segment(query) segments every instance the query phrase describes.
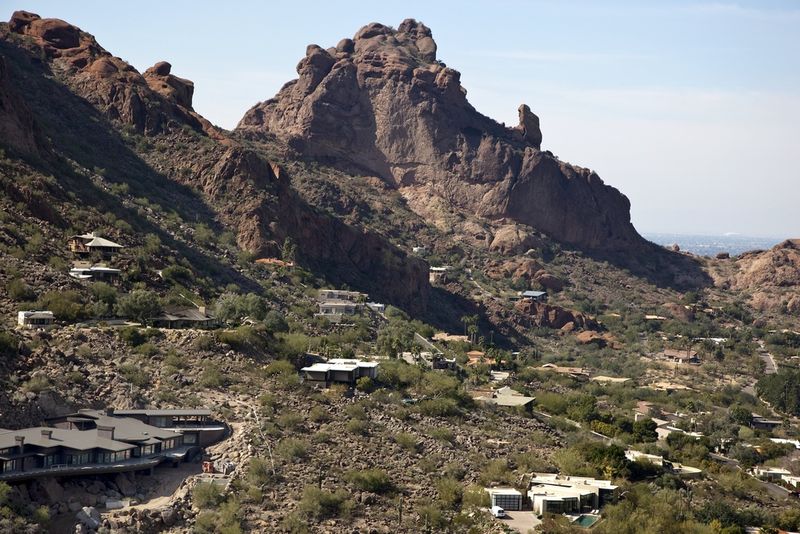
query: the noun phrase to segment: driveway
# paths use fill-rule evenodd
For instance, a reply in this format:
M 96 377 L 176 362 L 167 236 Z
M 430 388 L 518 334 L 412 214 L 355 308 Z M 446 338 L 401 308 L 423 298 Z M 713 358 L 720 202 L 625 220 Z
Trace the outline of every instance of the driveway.
M 498 519 L 496 520 L 503 523 L 522 534 L 527 534 L 542 522 L 532 511 L 506 511 L 507 518 Z

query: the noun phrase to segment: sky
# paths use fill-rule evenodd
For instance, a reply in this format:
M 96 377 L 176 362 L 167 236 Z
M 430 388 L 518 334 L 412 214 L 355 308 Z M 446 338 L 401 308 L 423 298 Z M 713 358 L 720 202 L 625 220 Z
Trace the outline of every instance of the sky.
M 334 46 L 342 37 L 352 37 L 361 26 L 374 21 L 397 27 L 404 18 L 417 18 L 432 29 L 440 60 L 460 71 L 471 104 L 482 113 L 509 125 L 517 125 L 517 106 L 526 102 L 541 119 L 543 147 L 566 161 L 592 169 L 631 200 L 632 221 L 639 231 L 713 235 L 729 233 L 778 238 L 800 237 L 800 9 L 800 1 L 554 1 L 550 2 L 495 0 L 491 2 L 450 1 L 358 2 L 348 0 L 287 2 L 172 0 L 127 2 L 42 0 L 20 0 L 9 10 L 24 9 L 48 17 L 61 18 L 95 35 L 100 45 L 142 71 L 162 59 L 171 62 L 173 74 L 195 81 L 194 109 L 220 127 L 233 128 L 249 106 L 272 97 L 285 82 L 296 77 L 295 65 L 304 56 L 306 45 Z

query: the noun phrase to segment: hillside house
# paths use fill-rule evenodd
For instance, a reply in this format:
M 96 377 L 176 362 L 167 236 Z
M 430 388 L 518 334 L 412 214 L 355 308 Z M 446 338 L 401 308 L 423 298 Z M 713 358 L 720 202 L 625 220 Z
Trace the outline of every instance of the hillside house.
M 535 400 L 535 397 L 526 396 L 519 392 L 507 386 L 505 386 L 496 390 L 484 392 L 478 392 L 473 398 L 477 401 L 509 408 L 521 408 L 524 410 L 530 411 Z
M 92 232 L 87 234 L 72 236 L 68 239 L 68 244 L 70 251 L 78 255 L 87 255 L 93 253 L 99 253 L 105 255 L 110 255 L 118 253 L 124 246 L 99 236 Z
M 518 295 L 519 299 L 524 300 L 530 300 L 534 302 L 541 303 L 546 302 L 548 296 L 545 291 L 541 291 L 527 290 L 528 291 L 519 292 Z
M 197 445 L 203 447 L 221 440 L 227 431 L 226 425 L 212 419 L 210 410 L 206 409 L 131 409 L 129 410 L 117 410 L 112 413 L 116 416 L 133 418 L 155 427 L 180 432 L 183 436 L 183 445 Z
M 506 511 L 519 511 L 523 510 L 523 496 L 521 492 L 513 488 L 501 487 L 484 489 L 490 495 L 490 506 L 498 506 Z
M 376 313 L 381 314 L 385 313 L 386 307 L 386 305 L 382 303 L 370 302 L 366 303 L 366 307 Z
M 204 306 L 198 307 L 167 307 L 161 315 L 151 318 L 150 322 L 154 327 L 170 329 L 181 328 L 208 329 L 218 327 L 218 322 L 212 316 L 208 315 Z
M 330 359 L 326 362 L 319 362 L 303 368 L 300 371 L 304 382 L 315 386 L 328 387 L 333 384 L 337 383 L 353 386 L 360 377 L 368 377 L 373 379 L 377 378 L 377 371 L 378 363 L 374 362 L 351 359 Z
M 443 279 L 448 271 L 448 267 L 430 267 L 429 272 L 429 283 L 435 283 Z
M 548 473 L 533 473 L 528 494 L 532 504 L 534 513 L 539 515 L 550 514 L 577 513 L 587 512 L 598 509 L 615 499 L 617 487 L 609 481 L 585 477 L 574 477 Z
M 363 303 L 368 299 L 368 295 L 360 292 L 334 289 L 319 289 L 317 300 L 321 302 L 328 301 L 348 301 L 352 303 Z
M 135 418 L 117 416 L 112 410 L 104 411 L 88 409 L 46 420 L 49 426 L 0 431 L 0 480 L 26 480 L 39 477 L 87 475 L 151 469 L 164 461 L 181 462 L 191 450 L 199 450 L 197 445 L 185 443 L 183 431 L 149 425 Z
M 316 316 L 324 317 L 334 322 L 339 322 L 346 316 L 352 316 L 356 314 L 362 306 L 361 304 L 346 300 L 327 300 L 318 303 L 319 311 Z
M 102 263 L 94 264 L 82 261 L 76 261 L 73 265 L 68 274 L 72 277 L 81 280 L 103 281 L 108 282 L 113 284 L 118 282 L 121 271 L 119 269 L 111 268 Z
M 789 470 L 777 467 L 756 466 L 751 469 L 750 473 L 755 477 L 761 480 L 772 482 L 778 482 L 785 476 L 791 476 L 792 473 Z
M 18 326 L 28 329 L 46 329 L 51 328 L 54 324 L 54 314 L 50 311 L 19 311 L 17 320 Z
M 697 351 L 686 349 L 666 349 L 656 355 L 661 359 L 673 362 L 677 364 L 687 364 L 698 365 L 701 363 Z
M 702 475 L 702 470 L 700 469 L 669 461 L 658 455 L 647 454 L 636 450 L 626 450 L 625 455 L 629 461 L 642 461 L 662 468 L 667 472 L 684 479 L 697 478 Z
M 783 419 L 772 419 L 753 413 L 750 426 L 754 429 L 771 430 L 775 428 L 783 425 Z
M 555 372 L 555 373 L 567 375 L 573 378 L 585 380 L 588 379 L 590 374 L 588 369 L 584 368 L 559 366 L 552 363 L 547 363 L 538 368 L 543 371 Z

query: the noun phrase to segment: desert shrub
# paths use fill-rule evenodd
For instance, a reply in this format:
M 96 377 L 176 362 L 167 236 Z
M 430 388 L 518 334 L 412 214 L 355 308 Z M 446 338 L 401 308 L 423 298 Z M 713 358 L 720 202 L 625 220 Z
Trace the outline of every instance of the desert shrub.
M 404 432 L 399 432 L 393 436 L 394 441 L 402 448 L 411 451 L 416 451 L 418 444 L 417 438 L 412 434 Z
M 214 346 L 214 338 L 210 335 L 205 335 L 205 334 L 195 338 L 192 342 L 192 348 L 195 350 L 200 350 L 205 351 L 212 350 Z
M 351 419 L 346 425 L 346 429 L 349 433 L 357 435 L 367 435 L 369 431 L 369 426 L 367 422 L 363 420 L 357 419 Z
M 94 299 L 98 301 L 112 306 L 116 303 L 117 297 L 117 290 L 112 286 L 104 282 L 94 282 L 91 287 L 91 291 Z
M 51 386 L 51 381 L 45 376 L 39 375 L 33 377 L 27 381 L 23 383 L 21 387 L 23 391 L 35 393 L 39 393 L 47 389 Z
M 199 383 L 202 387 L 209 388 L 219 388 L 225 385 L 226 381 L 218 366 L 214 364 L 208 363 L 201 374 Z
M 303 417 L 299 414 L 295 412 L 287 412 L 278 417 L 276 421 L 279 426 L 284 429 L 289 430 L 295 430 L 301 425 L 303 421 Z
M 277 455 L 287 460 L 292 460 L 305 458 L 308 456 L 309 444 L 303 440 L 289 437 L 284 439 L 279 442 L 275 449 Z
M 308 525 L 296 511 L 287 515 L 281 522 L 281 531 L 291 534 L 309 534 L 310 530 Z
M 194 505 L 201 509 L 209 509 L 216 508 L 222 501 L 224 497 L 222 489 L 216 484 L 209 482 L 198 482 L 192 492 L 193 501 Z
M 509 468 L 507 460 L 503 459 L 498 459 L 488 462 L 482 471 L 479 477 L 479 481 L 485 486 L 489 486 L 493 483 L 498 483 L 511 484 L 513 477 L 513 475 Z
M 395 487 L 389 476 L 383 469 L 370 469 L 345 472 L 344 478 L 359 489 L 363 491 L 367 491 L 378 494 L 383 494 L 393 491 Z
M 254 457 L 250 460 L 248 468 L 247 478 L 250 483 L 258 486 L 262 486 L 272 481 L 273 479 L 273 471 L 269 461 L 263 458 Z
M 437 481 L 436 488 L 438 497 L 443 506 L 450 509 L 456 509 L 461 503 L 464 491 L 460 482 L 454 478 L 446 477 Z
M 253 328 L 248 326 L 244 326 L 233 330 L 228 330 L 218 331 L 216 335 L 219 342 L 226 344 L 239 351 L 244 351 L 253 348 L 264 348 L 266 345 L 266 340 Z
M 145 335 L 141 332 L 139 328 L 130 326 L 130 327 L 121 328 L 118 332 L 120 339 L 130 346 L 134 347 L 144 343 L 146 339 Z
M 299 511 L 308 517 L 319 520 L 348 515 L 352 508 L 352 502 L 348 500 L 349 493 L 342 489 L 338 489 L 332 492 L 317 488 L 316 486 L 306 486 L 304 490 L 302 498 L 298 506 Z
M 430 531 L 432 530 L 438 532 L 443 530 L 447 523 L 447 520 L 442 511 L 436 504 L 427 504 L 419 507 L 417 511 L 419 524 L 423 525 Z
M 453 432 L 449 429 L 444 427 L 432 427 L 427 430 L 427 433 L 430 437 L 439 441 L 450 443 L 454 443 L 454 436 Z
M 153 343 L 147 342 L 140 345 L 135 348 L 135 352 L 143 355 L 149 357 L 158 354 L 159 350 Z
M 144 387 L 149 383 L 150 379 L 146 371 L 137 365 L 131 364 L 122 364 L 118 370 L 120 375 L 128 382 L 138 387 Z
M 65 291 L 50 291 L 42 295 L 37 302 L 37 308 L 52 311 L 55 317 L 60 320 L 67 321 L 74 321 L 84 316 L 84 310 L 80 295 L 76 291 L 70 290 Z
M 313 422 L 318 423 L 323 423 L 329 421 L 330 417 L 327 411 L 323 407 L 319 406 L 314 406 L 309 410 L 308 419 Z
M 276 360 L 269 363 L 264 369 L 265 374 L 268 376 L 274 376 L 288 374 L 296 374 L 297 372 L 293 364 L 285 360 Z
M 6 289 L 9 297 L 10 298 L 15 301 L 32 301 L 36 299 L 36 294 L 30 286 L 21 279 L 13 279 L 7 283 Z
M 451 417 L 459 414 L 458 402 L 453 399 L 444 397 L 435 399 L 423 400 L 416 405 L 417 410 L 422 414 L 427 416 L 442 417 Z

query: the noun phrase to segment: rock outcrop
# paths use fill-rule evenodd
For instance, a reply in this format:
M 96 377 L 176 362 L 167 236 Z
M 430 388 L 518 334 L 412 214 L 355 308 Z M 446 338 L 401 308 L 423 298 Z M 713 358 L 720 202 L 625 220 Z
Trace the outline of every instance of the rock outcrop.
M 751 294 L 751 304 L 760 311 L 789 313 L 795 315 L 800 314 L 800 239 L 786 240 L 769 250 L 744 253 L 735 259 L 736 270 L 731 277 L 723 280 L 717 280 L 718 285 L 723 285 L 735 290 L 745 291 Z
M 375 174 L 402 191 L 415 211 L 425 213 L 427 203 L 444 201 L 454 209 L 496 221 L 505 218 L 536 228 L 563 242 L 589 249 L 628 249 L 642 242 L 631 224 L 628 199 L 602 181 L 594 172 L 561 162 L 549 152 L 542 151 L 538 117 L 525 105 L 520 106 L 520 126 L 508 128 L 477 112 L 468 101 L 458 72 L 436 59 L 436 46 L 429 28 L 409 18 L 396 29 L 375 22 L 360 29 L 352 39 L 344 39 L 335 47 L 326 49 L 312 44 L 297 67 L 299 78 L 286 84 L 275 97 L 255 106 L 246 113 L 236 130 L 252 138 L 277 136 L 299 153 L 346 166 L 358 172 Z
M 38 152 L 37 144 L 35 139 L 33 118 L 29 108 L 21 97 L 13 87 L 8 65 L 5 58 L 0 55 L 0 142 L 9 146 L 23 154 L 34 154 Z

